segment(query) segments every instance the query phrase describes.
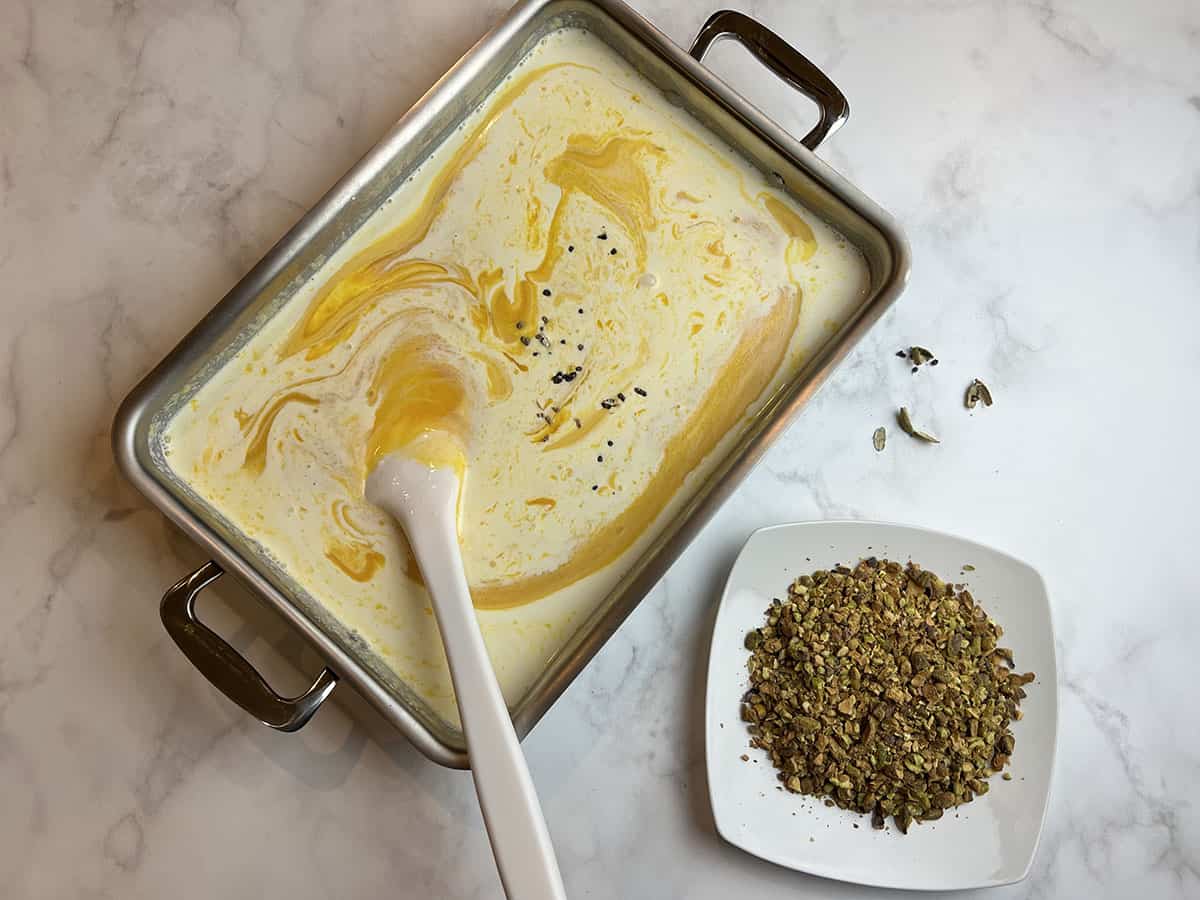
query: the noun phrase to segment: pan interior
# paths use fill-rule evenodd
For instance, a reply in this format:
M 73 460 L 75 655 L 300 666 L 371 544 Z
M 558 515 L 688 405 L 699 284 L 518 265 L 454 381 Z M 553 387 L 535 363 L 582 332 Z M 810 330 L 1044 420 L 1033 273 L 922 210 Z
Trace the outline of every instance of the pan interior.
M 648 536 L 609 578 L 603 599 L 575 612 L 556 647 L 544 656 L 540 670 L 510 702 L 522 730 L 527 730 L 565 683 L 563 676 L 601 632 L 612 628 L 685 544 L 687 523 L 714 497 L 751 448 L 806 396 L 831 349 L 858 324 L 895 274 L 889 238 L 866 217 L 850 208 L 835 188 L 809 173 L 763 132 L 717 101 L 712 84 L 699 85 L 649 41 L 654 35 L 634 33 L 643 27 L 590 4 L 547 4 L 540 15 L 519 23 L 493 53 L 466 58 L 445 85 L 404 121 L 341 187 L 342 202 L 325 202 L 231 294 L 200 329 L 203 339 L 180 349 L 159 383 L 145 423 L 144 466 L 181 507 L 258 574 L 350 660 L 359 665 L 444 746 L 462 746 L 455 717 L 400 675 L 373 644 L 316 598 L 274 552 L 226 515 L 172 467 L 167 439 L 171 424 L 232 361 L 282 320 L 281 314 L 315 284 L 334 259 L 343 258 L 425 162 L 454 140 L 520 64 L 548 35 L 584 27 L 657 88 L 672 106 L 682 110 L 817 218 L 835 229 L 861 254 L 866 269 L 863 290 L 784 383 L 775 386 L 736 432 L 730 434 Z

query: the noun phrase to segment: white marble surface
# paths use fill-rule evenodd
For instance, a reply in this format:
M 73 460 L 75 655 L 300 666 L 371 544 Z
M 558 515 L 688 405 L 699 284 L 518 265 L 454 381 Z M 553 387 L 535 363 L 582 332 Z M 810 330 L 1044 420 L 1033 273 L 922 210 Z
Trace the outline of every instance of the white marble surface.
M 850 516 L 912 521 L 995 544 L 1033 562 L 1048 579 L 1059 633 L 1062 705 L 1059 760 L 1046 832 L 1031 878 L 995 897 L 1200 897 L 1200 724 L 1195 697 L 1200 643 L 1196 386 L 1200 377 L 1200 7 L 1194 2 L 764 2 L 740 4 L 814 57 L 851 97 L 854 117 L 820 153 L 897 216 L 914 245 L 912 286 L 759 469 L 526 742 L 573 898 L 864 897 L 874 892 L 800 876 L 742 855 L 716 838 L 706 804 L 700 728 L 701 665 L 714 596 L 735 550 L 753 527 L 785 520 Z M 156 598 L 196 558 L 115 474 L 106 437 L 114 405 L 309 204 L 503 11 L 498 1 L 268 3 L 264 0 L 0 0 L 0 882 L 3 897 L 493 897 L 500 893 L 468 776 L 431 766 L 355 701 L 329 707 L 299 736 L 271 734 L 215 694 L 174 648 L 157 622 Z M 228 588 L 205 606 L 237 643 L 291 687 L 315 662 Z M 944 438 L 934 449 L 894 435 L 883 455 L 872 452 L 870 432 L 904 402 Z M 644 13 L 684 43 L 711 8 L 681 0 L 639 0 Z M 891 354 L 914 340 L 937 350 L 942 366 L 913 377 Z M 958 405 L 964 383 L 978 374 L 994 388 L 996 407 L 970 416 Z M 766 89 L 763 104 L 796 131 L 808 115 L 781 90 Z M 759 92 L 767 79 L 737 65 L 735 79 Z

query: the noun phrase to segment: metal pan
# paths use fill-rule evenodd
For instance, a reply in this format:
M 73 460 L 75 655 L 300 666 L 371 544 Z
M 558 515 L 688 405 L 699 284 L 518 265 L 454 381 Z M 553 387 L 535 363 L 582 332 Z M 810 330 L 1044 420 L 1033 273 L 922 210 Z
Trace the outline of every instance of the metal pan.
M 582 27 L 599 37 L 665 94 L 860 249 L 869 267 L 869 290 L 857 311 L 750 425 L 672 521 L 580 627 L 512 711 L 516 731 L 524 736 L 666 571 L 831 372 L 902 290 L 910 266 L 907 244 L 889 216 L 810 152 L 847 119 L 849 105 L 834 84 L 800 53 L 755 20 L 737 12 L 719 11 L 705 23 L 688 54 L 619 0 L 523 0 L 410 110 L 389 134 L 331 189 L 127 397 L 114 422 L 113 441 L 117 463 L 136 487 L 213 559 L 166 591 L 160 610 L 165 627 L 189 659 L 227 696 L 269 726 L 288 732 L 302 727 L 342 678 L 349 683 L 433 761 L 458 768 L 467 766 L 462 735 L 438 718 L 382 661 L 171 471 L 162 452 L 161 433 L 174 414 L 289 298 L 423 160 L 477 107 L 542 36 L 561 27 Z M 224 572 L 231 573 L 299 630 L 328 664 L 305 694 L 281 698 L 229 644 L 195 617 L 195 596 Z M 818 105 L 820 121 L 802 140 L 796 140 L 700 64 L 707 48 L 722 38 L 736 38 L 762 64 Z

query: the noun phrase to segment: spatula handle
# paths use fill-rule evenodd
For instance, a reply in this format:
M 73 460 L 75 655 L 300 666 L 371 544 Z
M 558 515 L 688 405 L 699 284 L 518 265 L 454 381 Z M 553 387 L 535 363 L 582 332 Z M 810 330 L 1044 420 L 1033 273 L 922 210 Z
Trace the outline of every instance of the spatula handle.
M 565 900 L 564 889 L 545 820 L 507 708 L 482 639 L 464 571 L 458 541 L 456 515 L 459 481 L 453 472 L 425 467 L 396 454 L 381 460 L 367 481 L 367 497 L 394 516 L 405 530 L 430 594 L 445 649 L 482 812 L 505 893 L 509 900 Z
M 508 711 L 490 663 L 478 625 L 458 550 L 453 521 L 423 529 L 409 539 L 424 546 L 413 548 L 431 594 L 439 598 L 434 606 L 446 651 L 482 812 L 508 900 L 563 900 L 565 893 L 545 820 Z M 453 555 L 443 552 L 446 546 L 454 548 Z

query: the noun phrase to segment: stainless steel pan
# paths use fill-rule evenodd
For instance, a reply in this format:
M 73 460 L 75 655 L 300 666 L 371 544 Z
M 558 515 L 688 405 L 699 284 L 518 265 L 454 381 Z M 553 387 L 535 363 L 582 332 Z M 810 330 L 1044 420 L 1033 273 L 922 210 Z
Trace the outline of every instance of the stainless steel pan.
M 342 678 L 361 693 L 426 755 L 445 766 L 466 767 L 462 734 L 437 717 L 355 634 L 348 632 L 250 540 L 195 494 L 166 464 L 160 436 L 176 410 L 289 299 L 292 293 L 489 94 L 539 39 L 552 30 L 569 26 L 586 28 L 606 42 L 662 91 L 860 249 L 869 265 L 869 291 L 858 310 L 778 397 L 761 412 L 674 519 L 577 631 L 512 711 L 518 735 L 525 735 L 665 572 L 842 359 L 902 290 L 910 266 L 907 244 L 889 216 L 810 152 L 848 118 L 848 103 L 834 84 L 800 53 L 755 20 L 730 10 L 713 14 L 687 53 L 619 0 L 523 0 L 410 110 L 392 131 L 329 191 L 130 394 L 117 413 L 112 436 L 118 465 L 145 496 L 209 554 L 212 560 L 167 590 L 160 607 L 164 625 L 185 654 L 226 695 L 264 723 L 286 732 L 301 728 Z M 195 617 L 195 595 L 225 572 L 232 573 L 299 630 L 329 664 L 303 695 L 281 698 L 229 644 Z M 809 134 L 797 141 L 699 63 L 707 49 L 722 38 L 738 39 L 766 68 L 817 103 L 821 118 Z

